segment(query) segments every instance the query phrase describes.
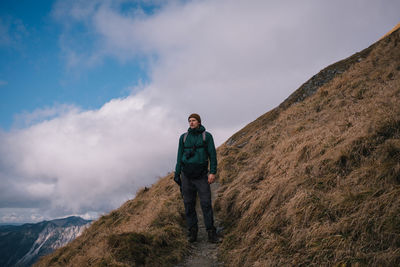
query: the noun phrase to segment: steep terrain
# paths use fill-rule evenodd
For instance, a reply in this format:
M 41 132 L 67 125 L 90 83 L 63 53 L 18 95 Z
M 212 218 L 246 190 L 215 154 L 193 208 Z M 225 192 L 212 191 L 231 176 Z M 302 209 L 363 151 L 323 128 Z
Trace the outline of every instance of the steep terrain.
M 239 131 L 218 148 L 220 185 L 215 202 L 215 210 L 225 228 L 225 236 L 219 248 L 220 261 L 229 266 L 343 265 L 369 265 L 400 266 L 400 36 L 400 31 L 396 30 L 372 46 L 346 59 L 327 67 L 304 84 L 277 108 L 265 114 Z M 185 238 L 183 207 L 178 188 L 173 182 L 171 173 L 149 188 L 145 188 L 138 192 L 136 198 L 125 203 L 122 207 L 99 219 L 81 236 L 67 246 L 42 259 L 36 266 L 169 266 L 182 261 L 188 253 L 190 247 Z
M 137 192 L 135 199 L 128 201 L 119 208 L 95 221 L 83 234 L 68 245 L 41 259 L 35 266 L 144 266 L 167 266 L 181 261 L 189 250 L 184 229 L 183 206 L 179 189 L 173 181 L 173 175 L 170 174 L 159 181 L 150 188 L 144 188 Z
M 45 221 L 34 224 L 26 224 L 18 226 L 0 226 L 0 266 L 29 266 L 38 260 L 39 257 L 50 253 L 56 249 L 65 245 L 80 235 L 90 222 L 78 217 L 67 217 L 69 218 L 58 219 L 50 221 Z
M 221 190 L 215 207 L 228 228 L 220 253 L 229 266 L 333 265 L 348 264 L 398 266 L 400 262 L 400 79 L 400 33 L 399 30 L 358 54 L 330 66 L 311 79 L 278 108 L 267 113 L 245 127 L 219 148 Z

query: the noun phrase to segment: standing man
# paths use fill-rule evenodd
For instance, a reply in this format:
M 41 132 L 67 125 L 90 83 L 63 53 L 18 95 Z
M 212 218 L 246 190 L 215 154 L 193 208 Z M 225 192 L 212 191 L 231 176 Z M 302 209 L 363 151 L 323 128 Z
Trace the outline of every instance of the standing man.
M 192 114 L 188 117 L 189 127 L 188 131 L 180 136 L 177 160 L 174 181 L 181 187 L 184 203 L 189 242 L 194 242 L 197 240 L 198 226 L 198 221 L 195 207 L 196 203 L 196 195 L 199 195 L 205 225 L 208 235 L 208 241 L 214 243 L 218 242 L 216 231 L 214 224 L 210 185 L 215 181 L 215 176 L 217 169 L 217 164 L 216 151 L 212 135 L 205 131 L 205 127 L 201 123 L 201 117 L 197 114 Z M 208 172 L 208 165 L 211 167 Z

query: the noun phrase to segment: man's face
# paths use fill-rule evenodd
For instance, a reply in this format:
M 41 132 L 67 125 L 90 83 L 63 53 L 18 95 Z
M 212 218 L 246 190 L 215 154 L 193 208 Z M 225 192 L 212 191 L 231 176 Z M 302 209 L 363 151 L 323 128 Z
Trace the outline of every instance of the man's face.
M 191 129 L 194 129 L 200 126 L 198 125 L 200 124 L 195 118 L 189 118 L 189 125 Z

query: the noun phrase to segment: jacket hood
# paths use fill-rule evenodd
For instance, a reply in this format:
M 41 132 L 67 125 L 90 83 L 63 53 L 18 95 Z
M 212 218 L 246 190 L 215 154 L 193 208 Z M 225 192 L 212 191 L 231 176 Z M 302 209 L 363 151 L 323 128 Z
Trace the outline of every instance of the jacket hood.
M 200 134 L 204 132 L 206 130 L 204 126 L 202 125 L 201 125 L 198 127 L 193 129 L 189 127 L 188 132 L 191 133 L 196 134 Z

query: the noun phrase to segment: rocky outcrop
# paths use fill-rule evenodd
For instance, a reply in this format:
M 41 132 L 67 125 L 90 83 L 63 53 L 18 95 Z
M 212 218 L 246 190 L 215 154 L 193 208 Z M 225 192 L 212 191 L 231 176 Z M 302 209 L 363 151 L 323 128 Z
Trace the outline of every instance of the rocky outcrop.
M 69 217 L 69 218 L 47 221 L 35 224 L 27 224 L 19 226 L 6 226 L 0 227 L 0 234 L 1 238 L 0 245 L 0 266 L 30 266 L 36 262 L 40 257 L 48 254 L 56 249 L 66 245 L 80 235 L 90 225 L 90 221 L 84 220 L 78 217 Z

